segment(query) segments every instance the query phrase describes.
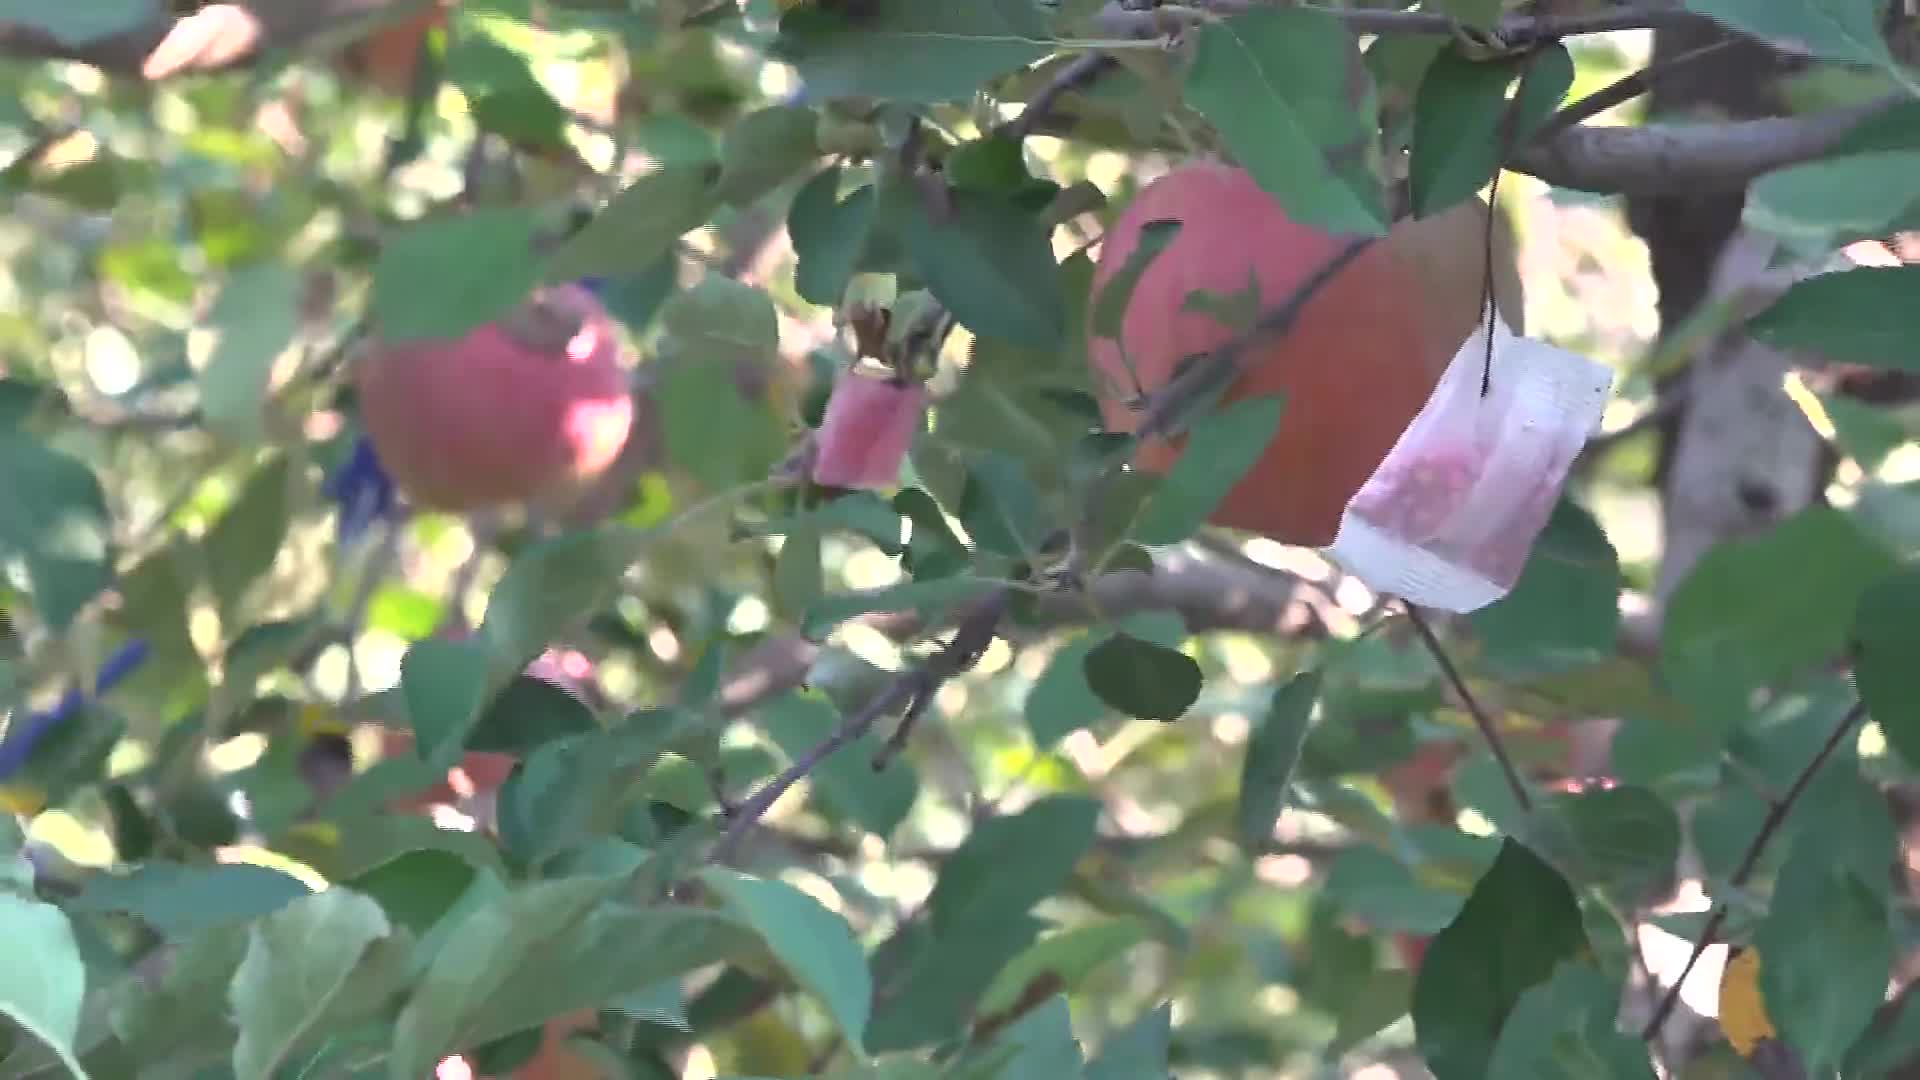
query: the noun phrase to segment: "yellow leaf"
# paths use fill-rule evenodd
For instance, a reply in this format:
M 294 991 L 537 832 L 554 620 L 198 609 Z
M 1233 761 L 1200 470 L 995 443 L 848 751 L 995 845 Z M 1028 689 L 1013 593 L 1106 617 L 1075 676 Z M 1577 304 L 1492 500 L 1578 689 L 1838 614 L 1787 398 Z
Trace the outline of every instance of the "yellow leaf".
M 1743 1057 L 1749 1057 L 1763 1039 L 1777 1039 L 1778 1035 L 1767 1014 L 1759 985 L 1760 958 L 1756 949 L 1746 948 L 1732 954 L 1725 967 L 1719 989 L 1718 1008 L 1720 1024 L 1731 1045 Z

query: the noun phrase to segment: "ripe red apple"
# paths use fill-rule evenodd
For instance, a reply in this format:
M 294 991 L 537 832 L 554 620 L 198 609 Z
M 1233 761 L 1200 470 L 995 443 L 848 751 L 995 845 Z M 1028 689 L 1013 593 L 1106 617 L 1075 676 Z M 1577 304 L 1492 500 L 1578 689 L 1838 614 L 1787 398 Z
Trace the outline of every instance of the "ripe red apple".
M 362 423 L 385 467 L 401 490 L 421 506 L 453 513 L 520 503 L 557 492 L 578 490 L 613 464 L 627 441 L 633 424 L 634 402 L 628 376 L 620 364 L 615 325 L 595 296 L 583 286 L 571 284 L 541 289 L 507 317 L 452 340 L 373 341 L 355 367 Z
M 1473 199 L 1429 218 L 1400 222 L 1317 292 L 1286 334 L 1255 346 L 1226 400 L 1285 392 L 1286 404 L 1279 430 L 1264 454 L 1218 506 L 1210 521 L 1291 544 L 1318 547 L 1332 542 L 1344 508 L 1428 399 L 1441 374 L 1480 319 L 1487 206 Z M 1212 351 L 1240 333 L 1208 312 L 1184 309 L 1190 295 L 1201 290 L 1229 296 L 1243 292 L 1253 276 L 1262 312 L 1275 308 L 1344 248 L 1348 239 L 1292 220 L 1244 169 L 1206 159 L 1179 167 L 1144 187 L 1106 233 L 1093 282 L 1094 296 L 1128 263 L 1148 222 L 1172 219 L 1183 227 L 1139 276 L 1116 339 L 1092 334 L 1088 353 L 1108 425 L 1119 431 L 1136 427 L 1139 413 L 1128 401 L 1136 389 L 1149 394 L 1170 379 L 1186 356 Z M 1496 299 L 1508 324 L 1519 330 L 1520 290 L 1506 234 L 1496 227 Z M 1182 450 L 1163 441 L 1141 448 L 1137 465 L 1165 472 Z

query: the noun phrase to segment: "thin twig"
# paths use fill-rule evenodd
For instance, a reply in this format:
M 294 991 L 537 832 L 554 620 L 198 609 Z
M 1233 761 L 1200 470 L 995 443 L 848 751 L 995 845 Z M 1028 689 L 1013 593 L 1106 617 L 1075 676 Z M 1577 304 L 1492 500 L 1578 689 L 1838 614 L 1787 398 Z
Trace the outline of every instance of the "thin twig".
M 1312 273 L 1277 307 L 1267 312 L 1247 331 L 1192 362 L 1151 396 L 1133 433 L 1137 441 L 1142 442 L 1171 434 L 1184 421 L 1187 408 L 1228 383 L 1240 372 L 1240 359 L 1252 349 L 1289 330 L 1310 301 L 1326 286 L 1374 243 L 1375 237 L 1362 235 L 1352 238 L 1343 249 Z
M 1734 889 L 1744 887 L 1754 873 L 1765 850 L 1817 773 L 1865 716 L 1865 704 L 1857 701 L 1839 721 L 1819 750 L 1795 778 L 1783 796 L 1771 805 L 1755 835 L 1744 852 L 1728 882 Z M 1675 1008 L 1686 980 L 1705 951 L 1716 939 L 1730 911 L 1726 903 L 1716 905 L 1703 926 L 1680 973 L 1664 994 L 1642 1031 L 1643 1041 L 1656 1040 Z
M 1420 609 L 1411 603 L 1403 603 L 1408 619 L 1441 669 L 1444 676 L 1471 716 L 1501 768 L 1514 798 L 1523 811 L 1531 813 L 1534 808 L 1533 799 L 1521 775 L 1508 753 L 1491 716 L 1470 690 L 1464 678 Z
M 1516 44 L 1635 29 L 1657 28 L 1700 21 L 1704 16 L 1677 6 L 1655 5 L 1621 5 L 1597 12 L 1557 15 L 1510 15 L 1496 22 L 1493 33 L 1504 42 Z M 1354 32 L 1385 35 L 1402 34 L 1446 35 L 1474 32 L 1471 24 L 1441 13 L 1304 6 L 1340 17 Z
M 1557 112 L 1531 134 L 1533 138 L 1545 141 L 1600 114 L 1649 92 L 1656 83 L 1740 43 L 1742 39 L 1729 36 L 1687 51 L 1626 75 L 1598 91 L 1569 104 Z
M 848 717 L 824 739 L 798 756 L 788 767 L 739 804 L 730 817 L 728 827 L 713 851 L 712 862 L 730 863 L 747 835 L 789 789 L 815 770 L 830 756 L 864 736 L 885 717 L 899 713 L 911 715 L 949 679 L 971 668 L 994 639 L 1009 603 L 1010 592 L 997 588 L 975 604 L 959 624 L 951 641 L 926 659 L 896 676 L 862 708 Z
M 1045 86 L 1031 97 L 1019 115 L 999 126 L 996 134 L 1018 141 L 1030 134 L 1041 120 L 1052 115 L 1064 95 L 1088 85 L 1118 62 L 1111 54 L 1104 52 L 1091 52 L 1079 56 L 1064 65 Z
M 1707 17 L 1681 7 L 1662 4 L 1617 5 L 1598 12 L 1557 15 L 1510 14 L 1492 26 L 1490 36 L 1510 46 L 1523 46 L 1550 40 L 1633 29 L 1654 29 L 1696 22 Z M 1259 6 L 1254 0 L 1188 0 L 1187 4 L 1143 10 L 1122 9 L 1111 3 L 1096 21 L 1101 34 L 1116 37 L 1152 37 L 1211 18 L 1241 13 Z M 1484 36 L 1489 33 L 1445 13 L 1302 4 L 1298 7 L 1338 18 L 1356 34 L 1449 36 L 1454 35 Z

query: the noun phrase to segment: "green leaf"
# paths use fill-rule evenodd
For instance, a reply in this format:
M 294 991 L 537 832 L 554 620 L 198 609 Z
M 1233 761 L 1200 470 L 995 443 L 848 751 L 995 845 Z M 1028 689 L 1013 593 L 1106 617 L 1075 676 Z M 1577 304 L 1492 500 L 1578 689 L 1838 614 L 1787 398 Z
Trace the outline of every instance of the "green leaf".
M 1754 181 L 1742 215 L 1748 224 L 1778 235 L 1797 248 L 1825 257 L 1832 249 L 1855 239 L 1883 236 L 1897 228 L 1920 208 L 1920 152 L 1902 150 L 1864 153 L 1821 159 L 1773 171 Z
M 890 556 L 902 553 L 902 510 L 871 491 L 853 491 L 803 511 L 772 519 L 764 523 L 743 523 L 740 527 L 744 536 L 792 535 L 815 528 L 823 534 L 845 531 L 864 537 Z M 931 502 L 924 492 L 909 488 L 900 493 L 917 492 L 920 497 Z
M 59 1057 L 73 1074 L 83 1080 L 87 1074 L 76 1057 L 76 1042 L 80 1034 L 82 1002 L 86 987 L 86 972 L 69 918 L 56 907 L 0 890 L 0 937 L 16 961 L 0 965 L 0 1011 Z
M 995 451 L 1017 457 L 1043 491 L 1063 488 L 1070 465 L 1070 447 L 1092 427 L 1089 418 L 1060 408 L 1057 403 L 1060 392 L 1087 393 L 1092 383 L 1084 352 L 1084 336 L 1076 330 L 1085 323 L 1085 301 L 1092 284 L 1093 263 L 1080 252 L 1060 263 L 1060 276 L 1068 298 L 1064 324 L 1071 329 L 1062 348 L 1028 349 L 997 338 L 974 338 L 970 363 L 956 390 L 941 400 L 935 413 L 934 442 L 975 451 Z
M 1681 846 L 1681 825 L 1675 810 L 1652 789 L 1636 786 L 1613 787 L 1553 798 L 1530 825 L 1535 831 L 1528 838 L 1551 854 L 1577 883 L 1608 888 L 1629 901 L 1637 901 L 1670 877 Z
M 995 583 L 985 579 L 958 575 L 921 582 L 910 582 L 868 591 L 829 594 L 821 597 L 808 608 L 801 627 L 802 635 L 816 640 L 824 631 L 855 616 L 877 612 L 915 612 L 925 616 L 936 616 L 983 595 L 997 587 Z
M 1266 714 L 1249 738 L 1241 775 L 1237 809 L 1238 839 L 1250 856 L 1264 855 L 1285 805 L 1321 686 L 1319 671 L 1307 671 L 1296 675 L 1274 691 Z
M 1841 452 L 1854 459 L 1864 472 L 1876 472 L 1890 455 L 1907 441 L 1906 426 L 1893 410 L 1865 403 L 1856 398 L 1839 393 L 1817 394 L 1819 402 L 1835 428 L 1834 444 Z
M 1022 201 L 1026 198 L 1034 198 L 1036 207 L 1045 206 L 1060 190 L 1057 184 L 1034 177 L 1027 168 L 1023 142 L 1006 134 L 991 133 L 956 145 L 942 163 L 942 175 L 953 188 L 1004 193 Z
M 723 905 L 756 931 L 795 980 L 824 1001 L 852 1050 L 865 1056 L 864 1038 L 873 990 L 865 955 L 845 920 L 807 894 L 782 882 L 758 879 L 715 868 L 704 875 L 703 880 L 720 895 Z
M 1617 553 L 1591 513 L 1565 498 L 1559 502 L 1533 548 L 1514 589 L 1498 601 L 1471 614 L 1468 619 L 1482 641 L 1484 663 L 1505 676 L 1522 677 L 1558 673 L 1596 662 L 1615 653 L 1619 622 L 1619 594 L 1622 584 Z
M 998 1013 L 1014 1007 L 1025 992 L 1042 980 L 1064 992 L 1071 992 L 1096 969 L 1120 957 L 1149 937 L 1147 927 L 1136 919 L 1119 919 L 1079 926 L 1050 935 L 1026 950 L 1000 971 L 978 1002 L 977 1011 L 983 1014 Z
M 416 735 L 415 754 L 436 768 L 444 768 L 455 762 L 487 698 L 488 655 L 477 642 L 428 639 L 410 645 L 401 662 L 400 687 L 410 724 Z
M 567 149 L 565 133 L 570 118 L 568 112 L 534 74 L 532 64 L 540 59 L 514 47 L 510 34 L 489 32 L 505 19 L 464 18 L 462 32 L 454 35 L 445 59 L 447 81 L 457 87 L 467 99 L 470 113 L 480 128 L 525 149 L 553 151 Z
M 499 797 L 499 831 L 509 850 L 527 865 L 535 865 L 611 829 L 623 795 L 656 764 L 663 752 L 700 728 L 702 722 L 692 713 L 673 708 L 614 732 L 598 730 L 544 743 L 525 757 L 502 788 Z
M 1529 55 L 1491 60 L 1473 60 L 1456 41 L 1437 55 L 1425 71 L 1415 103 L 1409 176 L 1415 215 L 1426 218 L 1473 197 L 1499 170 L 1510 148 L 1522 145 L 1532 132 L 1557 109 L 1574 79 L 1574 62 L 1565 46 L 1555 42 Z M 1506 94 L 1516 78 L 1523 79 L 1511 105 Z
M 809 4 L 791 12 L 781 19 L 780 34 L 769 50 L 771 57 L 795 66 L 810 100 L 871 96 L 911 104 L 929 104 L 969 98 L 988 80 L 1039 60 L 1052 50 L 1052 37 L 1038 6 L 1027 0 L 985 0 L 963 4 L 928 4 L 915 0 L 876 0 L 856 19 Z
M 677 241 L 686 233 L 706 223 L 721 203 L 713 185 L 719 169 L 711 163 L 668 164 L 634 182 L 612 198 L 602 210 L 547 258 L 543 277 L 548 282 L 570 281 L 581 277 L 641 272 L 653 266 L 662 257 L 671 253 Z
M 300 899 L 251 927 L 247 952 L 233 978 L 228 1001 L 240 1034 L 232 1054 L 236 1080 L 271 1080 L 299 1047 L 307 1044 L 331 1022 L 359 1018 L 377 1010 L 405 974 L 406 950 L 378 948 L 393 935 L 393 928 L 378 903 L 368 897 L 338 887 Z
M 1172 1003 L 1166 1002 L 1143 1014 L 1102 1043 L 1099 1054 L 1086 1066 L 1085 1080 L 1165 1080 L 1170 1074 L 1169 1058 L 1171 1039 Z
M 1404 970 L 1379 969 L 1368 973 L 1347 990 L 1338 1006 L 1336 1032 L 1329 1052 L 1342 1054 L 1408 1014 L 1414 978 L 1412 973 Z
M 538 949 L 550 948 L 616 888 L 618 880 L 569 878 L 532 883 L 482 904 L 451 927 L 397 1019 L 394 1030 L 389 1075 L 395 1080 L 414 1080 L 444 1055 L 483 1039 L 474 1019 Z M 530 1016 L 501 1035 L 538 1023 L 544 1017 Z
M 207 315 L 205 331 L 212 337 L 210 354 L 198 377 L 201 408 L 209 428 L 222 437 L 246 445 L 265 439 L 263 406 L 269 394 L 269 382 L 275 362 L 292 342 L 299 327 L 300 276 L 292 267 L 278 263 L 261 263 L 242 268 L 225 283 Z
M 94 0 L 80 4 L 49 4 L 41 0 L 0 0 L 0 22 L 40 31 L 69 47 L 83 46 L 108 36 L 135 29 L 148 22 L 154 15 L 153 6 L 145 0 Z
M 483 902 L 453 926 L 397 1019 L 389 1075 L 395 1080 L 408 1080 L 426 1073 L 443 1054 L 508 1035 L 576 1010 L 591 1008 L 705 965 L 748 954 L 753 937 L 732 919 L 712 911 L 676 905 L 648 909 L 601 903 L 608 893 L 622 886 L 622 876 L 547 880 Z
M 1861 700 L 1891 746 L 1910 765 L 1920 765 L 1920 625 L 1913 617 L 1920 600 L 1920 564 L 1911 563 L 1866 589 L 1860 597 L 1852 628 L 1855 680 Z
M 714 195 L 722 201 L 744 206 L 781 184 L 816 160 L 821 152 L 816 140 L 817 115 L 810 109 L 795 106 L 777 105 L 751 112 L 737 120 L 729 130 L 724 143 L 721 172 L 715 183 Z
M 884 974 L 867 1039 L 871 1051 L 890 1052 L 941 1041 L 962 1034 L 974 1003 L 990 986 L 997 973 L 1033 943 L 1044 924 L 1030 915 L 971 921 L 935 933 L 919 925 L 876 955 L 876 969 Z
M 1158 256 L 1178 235 L 1184 224 L 1177 219 L 1159 219 L 1143 224 L 1135 247 L 1119 270 L 1110 277 L 1094 301 L 1090 330 L 1094 337 L 1119 339 L 1125 314 L 1140 279 Z
M 1082 1076 L 1083 1062 L 1078 1043 L 1074 1036 L 1067 998 L 1056 994 L 1037 1007 L 1023 1014 L 988 1045 L 980 1049 L 974 1059 L 957 1065 L 952 1075 L 958 1080 L 1052 1080 Z
M 222 617 L 233 618 L 252 586 L 271 570 L 286 537 L 290 521 L 290 486 L 294 479 L 294 465 L 289 457 L 277 454 L 253 472 L 217 522 L 208 529 L 202 544 L 209 580 Z
M 1595 1080 L 1652 1080 L 1655 1076 L 1646 1046 L 1640 1040 L 1620 1030 L 1615 1020 L 1621 990 L 1589 966 L 1563 964 L 1550 978 L 1525 992 L 1515 1005 L 1494 1049 L 1486 1075 L 1489 1080 L 1537 1080 L 1542 1077 L 1589 1077 Z
M 810 776 L 811 794 L 828 813 L 883 838 L 889 837 L 910 811 L 919 794 L 918 776 L 907 762 L 895 755 L 883 770 L 876 771 L 870 766 L 885 743 L 879 732 L 870 732 L 826 759 Z M 842 721 L 839 711 L 826 698 L 796 691 L 779 697 L 759 708 L 757 722 L 791 762 L 829 737 Z
M 1031 479 L 1016 460 L 1007 455 L 988 452 L 968 465 L 957 516 L 975 543 L 983 550 L 1014 558 L 1028 557 L 1037 551 L 1047 526 L 1041 515 L 1040 495 Z
M 970 552 L 952 528 L 937 500 L 921 487 L 904 487 L 894 496 L 889 505 L 893 511 L 911 523 L 912 531 L 901 560 L 903 568 L 919 581 L 961 573 L 969 564 Z
M 1745 3 L 1740 0 L 1687 0 L 1686 7 L 1733 29 L 1827 59 L 1889 67 L 1895 63 L 1878 28 L 1880 0 L 1777 0 L 1764 4 Z
M 1838 510 L 1818 506 L 1788 518 L 1758 537 L 1720 543 L 1705 555 L 1675 591 L 1662 630 L 1662 664 L 1679 691 L 1726 702 L 1752 688 L 1788 676 L 1830 657 L 1844 646 L 1861 593 L 1894 568 L 1893 556 Z
M 1376 931 L 1421 934 L 1436 934 L 1458 916 L 1463 899 L 1460 895 L 1423 884 L 1412 868 L 1387 853 L 1371 847 L 1357 846 L 1340 852 L 1329 865 L 1324 887 L 1324 900 L 1346 914 L 1364 922 Z
M 74 912 L 127 912 L 138 916 L 167 940 L 181 941 L 212 928 L 259 919 L 312 892 L 310 888 L 298 879 L 276 869 L 248 864 L 191 865 L 151 860 L 122 875 L 100 874 L 89 878 L 81 893 L 69 902 Z
M 928 901 L 932 914 L 932 929 L 936 936 L 969 925 L 1013 919 L 1059 889 L 1071 874 L 1074 865 L 1093 843 L 1100 804 L 1082 797 L 1048 796 L 1016 814 L 993 818 L 977 826 L 943 866 Z
M 841 169 L 838 165 L 822 170 L 797 191 L 788 211 L 787 226 L 795 253 L 794 288 L 807 302 L 822 306 L 837 306 L 858 266 L 874 221 L 878 190 L 873 184 L 865 184 L 842 198 L 839 194 Z
M 1150 546 L 1173 545 L 1189 539 L 1260 458 L 1275 435 L 1285 403 L 1282 394 L 1243 399 L 1195 421 L 1188 430 L 1185 449 L 1145 506 L 1132 533 L 1133 539 Z
M 1865 267 L 1817 275 L 1799 282 L 1747 324 L 1749 334 L 1777 348 L 1814 351 L 1831 360 L 1874 365 L 1893 370 L 1920 371 L 1920 352 L 1914 345 L 1920 338 L 1920 307 L 1913 299 L 1920 296 L 1920 264 L 1894 267 Z
M 779 346 L 778 317 L 771 297 L 762 289 L 711 272 L 695 285 L 671 298 L 662 312 L 663 327 L 679 348 L 703 364 L 722 367 L 729 363 L 760 363 L 777 353 Z
M 1028 695 L 1023 711 L 1027 725 L 1037 746 L 1045 750 L 1072 731 L 1091 726 L 1111 714 L 1112 710 L 1089 686 L 1084 666 L 1086 655 L 1106 638 L 1102 633 L 1088 629 L 1054 651 Z M 1187 637 L 1184 621 L 1176 613 L 1139 613 L 1120 622 L 1120 628 L 1129 635 L 1172 649 Z
M 567 533 L 527 546 L 518 553 L 491 592 L 476 640 L 484 641 L 493 658 L 495 676 L 502 683 L 519 672 L 567 629 L 584 621 L 613 591 L 621 574 L 652 544 L 654 533 L 615 525 Z
M 822 566 L 821 530 L 817 526 L 801 525 L 788 532 L 776 559 L 772 577 L 772 598 L 777 612 L 790 618 L 797 616 L 822 595 L 825 587 Z
M 1066 290 L 1045 229 L 1034 215 L 1009 198 L 986 192 L 955 190 L 937 221 L 930 210 L 916 202 L 905 213 L 904 240 L 914 268 L 934 297 L 974 334 L 1033 349 L 1050 350 L 1059 348 L 1066 334 Z M 912 198 L 910 188 L 898 197 Z
M 466 748 L 474 751 L 506 753 L 522 757 L 535 748 L 555 739 L 600 730 L 600 726 L 587 706 L 566 690 L 535 676 L 523 674 L 514 678 L 486 706 L 465 739 Z
M 64 633 L 80 610 L 113 580 L 111 526 L 103 492 L 92 470 L 80 460 L 40 444 L 24 433 L 0 434 L 0 500 L 0 569 L 18 559 L 24 566 L 26 582 L 38 616 L 56 633 Z
M 525 299 L 538 280 L 538 266 L 533 249 L 535 219 L 528 210 L 485 207 L 463 214 L 410 223 L 385 239 L 373 273 L 372 313 L 381 337 L 390 342 L 460 338 L 481 325 L 505 315 Z
M 1088 687 L 1114 710 L 1142 719 L 1169 722 L 1179 720 L 1198 697 L 1202 686 L 1202 672 L 1195 661 L 1178 650 L 1117 632 L 1091 649 L 1082 661 Z
M 1885 901 L 1849 867 L 1833 865 L 1825 838 L 1813 833 L 1798 836 L 1779 876 L 1766 914 L 1753 939 L 1761 957 L 1760 983 L 1768 1014 L 1790 1046 L 1799 1051 L 1814 1074 L 1823 1074 L 1840 1063 L 1848 1048 L 1865 1032 L 1884 997 L 1893 957 L 1893 941 Z
M 71 406 L 64 393 L 54 386 L 40 381 L 8 376 L 0 376 L 0 432 L 11 434 L 17 429 L 55 418 L 71 417 Z
M 417 938 L 426 934 L 447 915 L 473 885 L 479 871 L 475 866 L 451 852 L 443 850 L 418 850 L 404 853 L 339 882 L 342 887 L 372 898 L 395 926 L 413 934 Z
M 1454 921 L 1431 940 L 1416 979 L 1412 1009 L 1417 1045 L 1437 1080 L 1484 1080 L 1501 1030 L 1524 992 L 1550 978 L 1558 966 L 1587 948 L 1580 909 L 1569 885 L 1555 870 L 1512 839 L 1504 841 L 1499 856 L 1479 881 Z
M 1184 87 L 1184 99 L 1219 131 L 1231 152 L 1292 219 L 1340 233 L 1384 235 L 1387 223 L 1380 183 L 1368 159 L 1374 92 L 1352 34 L 1337 17 L 1319 10 L 1255 10 L 1204 24 Z M 1352 96 L 1356 85 L 1364 85 L 1357 100 Z
M 224 1070 L 236 1035 L 227 1006 L 228 986 L 247 949 L 248 927 L 237 923 L 208 930 L 181 941 L 156 986 L 130 979 L 108 989 L 109 1022 L 116 1036 L 152 1075 L 179 1075 L 218 1064 Z
M 785 454 L 785 433 L 769 399 L 743 396 L 735 367 L 689 351 L 669 365 L 657 387 L 668 459 L 674 466 L 687 470 L 705 490 L 716 492 L 765 479 L 770 468 Z

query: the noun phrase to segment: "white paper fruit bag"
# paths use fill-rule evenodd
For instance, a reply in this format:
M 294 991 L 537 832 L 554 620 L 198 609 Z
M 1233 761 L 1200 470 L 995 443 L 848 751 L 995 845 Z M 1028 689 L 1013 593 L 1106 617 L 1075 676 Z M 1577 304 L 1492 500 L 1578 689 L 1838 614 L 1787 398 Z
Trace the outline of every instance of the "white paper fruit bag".
M 1503 320 L 1494 320 L 1490 377 L 1483 397 L 1488 322 L 1484 320 L 1451 361 L 1430 398 L 1371 477 L 1350 500 L 1335 539 L 1323 552 L 1377 592 L 1395 595 L 1412 604 L 1458 613 L 1470 612 L 1498 600 L 1512 588 L 1537 537 L 1551 513 L 1572 462 L 1597 427 L 1612 385 L 1612 370 L 1581 356 L 1512 333 Z

